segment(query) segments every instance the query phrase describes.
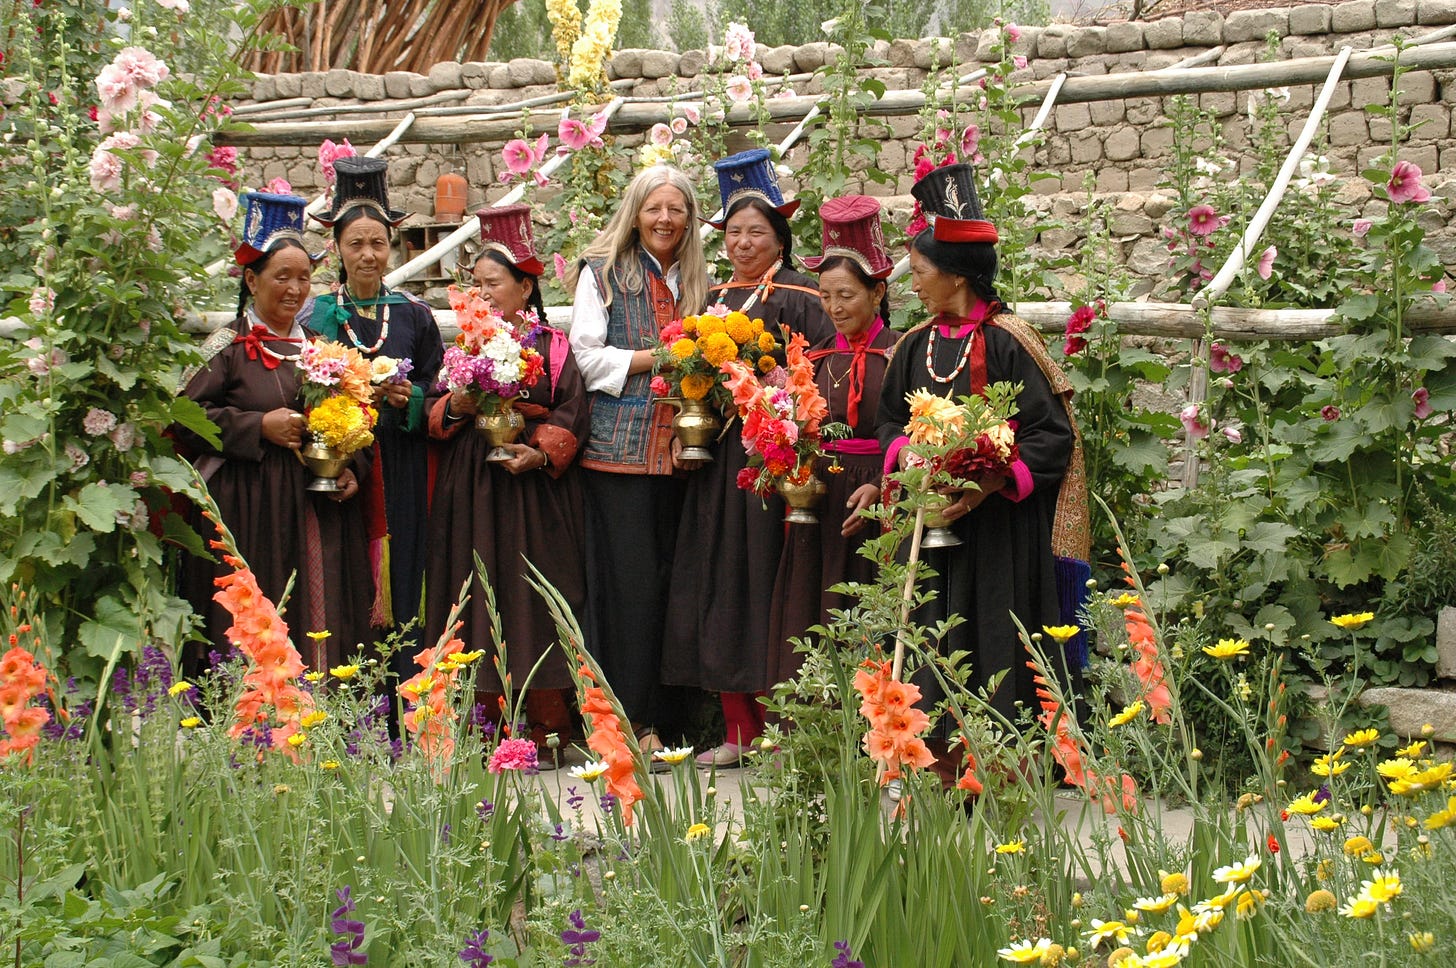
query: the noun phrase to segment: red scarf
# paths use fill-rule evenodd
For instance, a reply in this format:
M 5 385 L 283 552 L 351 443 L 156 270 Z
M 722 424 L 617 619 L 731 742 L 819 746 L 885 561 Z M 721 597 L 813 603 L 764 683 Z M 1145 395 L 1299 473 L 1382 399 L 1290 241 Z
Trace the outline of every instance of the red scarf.
M 845 421 L 853 428 L 858 425 L 859 407 L 863 396 L 867 359 L 869 355 L 886 356 L 886 349 L 878 347 L 870 347 L 870 343 L 884 327 L 884 321 L 877 316 L 873 323 L 857 336 L 848 338 L 841 334 L 836 334 L 834 347 L 810 351 L 805 355 L 812 363 L 836 354 L 852 354 L 849 372 L 848 401 Z
M 236 334 L 233 344 L 243 343 L 247 355 L 250 360 L 261 361 L 265 368 L 271 370 L 276 369 L 281 361 L 279 357 L 265 350 L 264 342 L 280 342 L 297 345 L 303 341 L 299 339 L 279 336 L 266 326 L 261 324 L 256 324 L 246 333 Z

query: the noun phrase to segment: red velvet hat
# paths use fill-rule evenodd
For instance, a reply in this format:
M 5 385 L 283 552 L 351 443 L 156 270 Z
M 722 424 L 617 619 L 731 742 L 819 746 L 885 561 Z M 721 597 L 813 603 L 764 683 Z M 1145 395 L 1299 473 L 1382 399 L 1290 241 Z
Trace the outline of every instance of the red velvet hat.
M 801 260 L 806 269 L 816 272 L 827 259 L 840 256 L 851 259 L 873 279 L 886 279 L 893 270 L 893 264 L 885 249 L 880 218 L 881 206 L 877 199 L 863 195 L 848 195 L 827 200 L 821 205 L 820 216 L 823 223 L 822 255 L 806 257 Z
M 533 276 L 541 276 L 545 271 L 545 267 L 535 252 L 529 205 L 516 204 L 482 209 L 476 213 L 481 225 L 481 238 L 484 249 L 497 251 L 506 256 L 510 263 L 523 272 Z

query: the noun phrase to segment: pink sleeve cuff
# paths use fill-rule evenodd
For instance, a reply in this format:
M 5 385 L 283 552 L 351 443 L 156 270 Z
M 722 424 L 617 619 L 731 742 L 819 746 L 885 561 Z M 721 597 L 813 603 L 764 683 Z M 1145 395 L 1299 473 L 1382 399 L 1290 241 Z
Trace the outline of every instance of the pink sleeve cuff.
M 1011 477 L 1000 493 L 1010 501 L 1019 502 L 1030 496 L 1034 487 L 1034 481 L 1030 471 L 1023 461 L 1017 460 L 1010 467 Z
M 902 448 L 909 443 L 909 438 L 904 435 L 891 442 L 885 452 L 884 473 L 888 475 L 899 470 L 898 461 L 898 455 Z

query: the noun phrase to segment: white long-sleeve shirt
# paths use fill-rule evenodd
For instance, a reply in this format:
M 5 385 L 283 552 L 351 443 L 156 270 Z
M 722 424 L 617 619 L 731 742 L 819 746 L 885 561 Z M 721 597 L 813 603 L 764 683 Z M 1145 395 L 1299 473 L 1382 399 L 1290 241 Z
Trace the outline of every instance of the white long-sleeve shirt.
M 620 397 L 628 376 L 634 350 L 610 345 L 607 341 L 609 311 L 592 271 L 584 269 L 580 274 L 575 291 L 569 335 L 569 340 L 588 392 L 599 391 Z M 680 279 L 679 264 L 674 264 L 661 275 L 675 298 L 680 297 Z M 648 257 L 660 268 L 660 263 L 648 253 Z

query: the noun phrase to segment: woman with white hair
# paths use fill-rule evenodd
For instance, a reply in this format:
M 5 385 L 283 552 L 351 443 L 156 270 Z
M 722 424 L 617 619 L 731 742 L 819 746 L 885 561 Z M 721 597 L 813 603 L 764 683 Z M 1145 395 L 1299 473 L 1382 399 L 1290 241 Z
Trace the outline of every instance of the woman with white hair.
M 570 342 L 586 384 L 590 409 L 590 434 L 581 456 L 585 489 L 587 585 L 586 637 L 646 748 L 661 745 L 651 727 L 665 715 L 659 673 L 666 603 L 683 497 L 683 479 L 673 476 L 672 408 L 655 399 L 650 388 L 654 345 L 663 326 L 704 306 L 708 288 L 706 260 L 696 228 L 698 212 L 693 185 L 681 171 L 669 165 L 655 165 L 640 172 L 625 189 L 622 204 L 598 238 L 583 253 L 567 282 L 575 288 Z

